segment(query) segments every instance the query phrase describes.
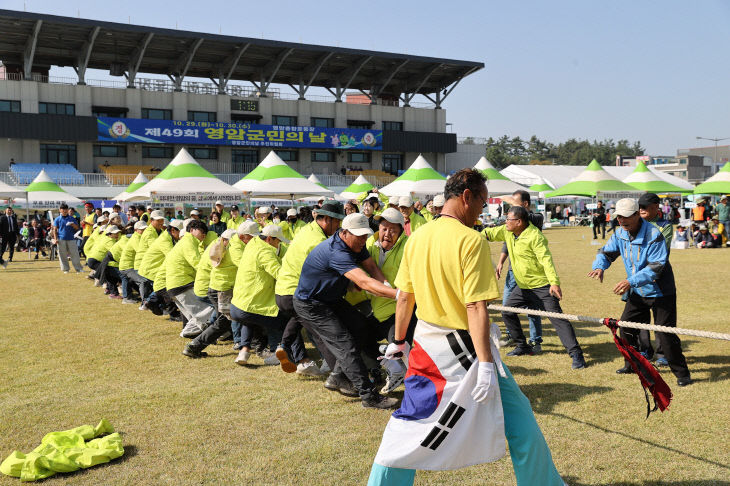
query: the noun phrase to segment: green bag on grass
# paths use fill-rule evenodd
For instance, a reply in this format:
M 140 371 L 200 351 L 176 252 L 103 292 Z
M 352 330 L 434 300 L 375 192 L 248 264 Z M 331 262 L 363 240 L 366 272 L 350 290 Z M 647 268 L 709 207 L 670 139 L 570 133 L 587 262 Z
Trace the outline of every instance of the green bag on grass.
M 0 464 L 0 472 L 9 476 L 18 477 L 23 481 L 33 481 L 49 477 L 58 472 L 70 472 L 104 463 L 122 456 L 124 452 L 121 436 L 114 432 L 112 425 L 103 418 L 96 427 L 85 425 L 69 430 L 49 433 L 44 436 L 40 445 L 27 455 L 16 450 Z

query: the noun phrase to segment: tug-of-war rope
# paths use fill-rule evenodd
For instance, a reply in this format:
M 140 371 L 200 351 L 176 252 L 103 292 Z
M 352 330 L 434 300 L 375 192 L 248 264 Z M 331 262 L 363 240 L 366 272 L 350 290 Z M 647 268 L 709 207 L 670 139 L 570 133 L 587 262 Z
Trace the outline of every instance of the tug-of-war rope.
M 624 340 L 617 333 L 619 327 L 652 331 L 730 341 L 730 334 L 726 334 L 706 331 L 653 325 L 628 321 L 623 321 L 610 318 L 600 318 L 513 307 L 496 304 L 492 304 L 487 307 L 491 310 L 519 314 L 535 315 L 550 318 L 558 318 L 570 321 L 595 323 L 605 325 L 611 330 L 616 346 L 634 372 L 638 375 L 644 391 L 647 404 L 647 416 L 658 408 L 662 412 L 668 408 L 672 398 L 672 392 L 652 363 Z M 652 410 L 648 396 L 650 392 L 654 400 L 654 407 Z

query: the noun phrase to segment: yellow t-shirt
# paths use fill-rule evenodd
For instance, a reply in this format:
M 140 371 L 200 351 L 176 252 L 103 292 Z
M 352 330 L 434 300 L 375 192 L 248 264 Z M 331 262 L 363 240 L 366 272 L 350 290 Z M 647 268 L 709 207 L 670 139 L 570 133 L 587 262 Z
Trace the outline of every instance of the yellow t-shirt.
M 483 300 L 493 300 L 499 298 L 499 291 L 492 264 L 488 242 L 477 232 L 452 218 L 442 217 L 429 224 L 423 226 L 407 240 L 403 256 L 395 283 L 396 287 L 406 292 L 415 294 L 417 317 L 427 322 L 443 327 L 468 330 L 466 304 Z
M 94 219 L 95 215 L 96 214 L 92 213 L 87 215 L 86 214 L 83 219 L 86 224 L 84 226 L 82 234 L 83 237 L 90 237 L 93 231 Z

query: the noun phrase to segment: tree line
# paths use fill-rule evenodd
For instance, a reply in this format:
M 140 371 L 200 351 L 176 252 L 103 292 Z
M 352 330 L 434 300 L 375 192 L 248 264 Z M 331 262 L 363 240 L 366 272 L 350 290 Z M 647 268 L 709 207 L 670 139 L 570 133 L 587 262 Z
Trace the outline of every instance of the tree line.
M 539 164 L 546 165 L 550 164 L 563 165 L 586 165 L 595 158 L 601 165 L 614 165 L 617 155 L 629 157 L 644 155 L 644 149 L 639 141 L 632 143 L 624 139 L 616 141 L 609 139 L 599 141 L 577 140 L 573 138 L 558 144 L 554 144 L 540 139 L 533 135 L 529 140 L 524 140 L 519 137 L 510 138 L 506 135 L 496 139 L 489 137 L 486 142 L 486 158 L 496 167 L 500 169 L 513 164 L 520 165 Z

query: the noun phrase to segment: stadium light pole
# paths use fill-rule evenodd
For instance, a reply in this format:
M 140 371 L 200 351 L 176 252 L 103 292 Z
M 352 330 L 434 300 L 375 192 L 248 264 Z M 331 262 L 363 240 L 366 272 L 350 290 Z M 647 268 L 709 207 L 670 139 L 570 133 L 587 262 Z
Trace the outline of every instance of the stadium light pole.
M 718 147 L 718 143 L 719 141 L 730 140 L 730 137 L 722 138 L 710 138 L 698 136 L 695 138 L 699 140 L 704 140 L 713 141 L 715 145 L 714 157 L 713 162 L 713 167 L 717 170 L 713 171 L 713 175 L 718 170 L 715 166 L 717 163 L 718 151 L 717 153 Z

